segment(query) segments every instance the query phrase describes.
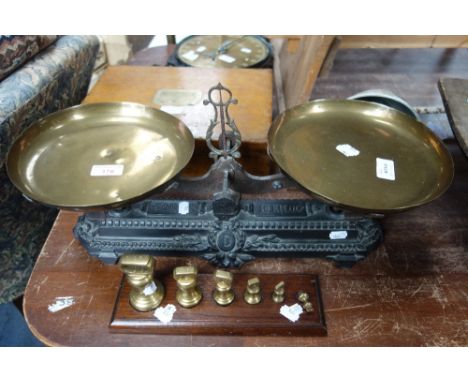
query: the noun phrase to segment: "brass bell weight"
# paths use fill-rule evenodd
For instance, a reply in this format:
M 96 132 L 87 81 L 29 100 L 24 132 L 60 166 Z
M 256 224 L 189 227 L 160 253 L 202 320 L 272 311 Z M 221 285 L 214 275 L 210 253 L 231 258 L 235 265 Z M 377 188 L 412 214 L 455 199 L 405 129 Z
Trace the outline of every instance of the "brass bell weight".
M 120 257 L 119 262 L 119 267 L 124 274 L 126 274 L 127 280 L 131 287 L 130 296 L 130 303 L 133 308 L 139 311 L 149 311 L 158 307 L 163 299 L 165 294 L 164 287 L 160 281 L 153 278 L 154 258 L 148 255 L 131 254 L 127 254 Z
M 272 294 L 272 300 L 276 303 L 280 303 L 284 302 L 285 298 L 285 283 L 284 281 L 280 281 L 274 288 L 274 290 Z
M 297 297 L 298 299 L 302 304 L 303 309 L 307 312 L 311 312 L 315 310 L 314 309 L 312 304 L 310 301 L 310 297 L 309 293 L 303 291 L 299 291 Z
M 233 274 L 230 272 L 222 270 L 216 270 L 214 275 L 215 285 L 215 289 L 213 293 L 213 298 L 217 304 L 222 306 L 226 306 L 232 303 L 235 297 L 234 291 L 232 289 L 233 278 Z
M 258 277 L 250 278 L 247 282 L 247 287 L 244 294 L 244 299 L 246 303 L 251 304 L 251 305 L 260 303 L 262 299 L 260 284 L 260 279 L 259 281 Z
M 173 277 L 177 283 L 177 287 L 176 300 L 182 307 L 189 308 L 193 307 L 200 303 L 202 298 L 202 294 L 197 286 L 198 280 L 197 281 L 198 272 L 197 268 L 193 266 L 182 266 L 176 267 L 173 271 Z

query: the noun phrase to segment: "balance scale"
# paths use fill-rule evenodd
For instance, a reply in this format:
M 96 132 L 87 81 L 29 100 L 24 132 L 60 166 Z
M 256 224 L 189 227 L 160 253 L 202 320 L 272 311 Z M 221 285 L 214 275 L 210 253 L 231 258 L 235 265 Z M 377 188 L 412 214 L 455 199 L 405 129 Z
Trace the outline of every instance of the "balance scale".
M 451 183 L 454 169 L 451 157 L 444 145 L 429 129 L 410 115 L 378 103 L 353 100 L 318 100 L 289 109 L 274 120 L 268 135 L 268 153 L 282 171 L 268 176 L 255 176 L 245 171 L 237 160 L 240 156 L 241 135 L 229 113 L 229 107 L 237 103 L 228 89 L 219 84 L 209 90 L 205 105 L 213 106 L 214 116 L 207 129 L 206 140 L 214 163 L 206 174 L 200 177 L 184 177 L 178 175 L 193 156 L 194 139 L 190 131 L 180 120 L 160 110 L 133 103 L 109 103 L 81 105 L 51 114 L 30 127 L 16 140 L 8 156 L 7 169 L 12 182 L 27 198 L 43 204 L 60 208 L 85 211 L 74 228 L 74 234 L 90 254 L 107 263 L 114 263 L 126 253 L 140 253 L 155 256 L 186 255 L 198 256 L 220 267 L 237 267 L 258 257 L 320 257 L 334 261 L 341 266 L 350 266 L 361 260 L 381 242 L 383 236 L 379 218 L 390 213 L 399 212 L 428 203 L 441 195 Z

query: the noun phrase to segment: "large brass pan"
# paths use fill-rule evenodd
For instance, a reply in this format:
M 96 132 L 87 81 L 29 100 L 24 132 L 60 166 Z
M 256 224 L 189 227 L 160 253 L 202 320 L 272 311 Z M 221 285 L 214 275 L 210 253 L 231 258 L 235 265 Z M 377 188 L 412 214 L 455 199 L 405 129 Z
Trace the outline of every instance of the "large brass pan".
M 118 207 L 145 196 L 153 190 L 167 182 L 185 167 L 193 154 L 194 146 L 194 139 L 187 127 L 178 119 L 164 112 L 143 105 L 130 103 L 104 103 L 77 106 L 51 114 L 30 127 L 16 140 L 9 153 L 7 164 L 8 173 L 14 185 L 30 198 L 41 203 L 62 208 L 83 209 L 101 207 Z
M 385 106 L 362 101 L 342 100 L 319 100 L 295 107 L 286 111 L 275 120 L 269 132 L 268 142 L 270 154 L 283 171 L 305 188 L 317 196 L 329 202 L 367 212 L 383 213 L 401 211 L 430 202 L 442 194 L 451 184 L 454 172 L 452 158 L 443 144 L 426 126 L 405 114 Z

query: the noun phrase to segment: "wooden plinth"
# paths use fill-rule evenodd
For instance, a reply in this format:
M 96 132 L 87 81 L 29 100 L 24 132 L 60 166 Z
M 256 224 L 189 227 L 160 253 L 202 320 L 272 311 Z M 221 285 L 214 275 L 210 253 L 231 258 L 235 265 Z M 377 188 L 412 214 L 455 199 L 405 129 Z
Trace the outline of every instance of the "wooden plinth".
M 195 307 L 189 309 L 181 307 L 175 299 L 177 287 L 171 275 L 159 277 L 166 289 L 166 295 L 161 305 L 174 304 L 177 309 L 170 323 L 164 324 L 153 316 L 154 311 L 146 312 L 138 312 L 129 305 L 129 297 L 130 287 L 123 279 L 120 291 L 117 298 L 110 326 L 111 332 L 129 333 L 180 334 L 195 335 L 199 334 L 208 335 L 228 334 L 235 335 L 283 335 L 322 336 L 327 334 L 318 279 L 317 275 L 295 274 L 247 274 L 235 273 L 234 278 L 234 284 L 235 300 L 228 306 L 218 306 L 212 297 L 214 283 L 212 274 L 199 274 L 198 279 L 199 286 L 203 296 L 201 303 Z M 280 314 L 280 307 L 285 304 L 290 305 L 297 303 L 296 295 L 299 290 L 308 292 L 314 308 L 314 312 L 304 312 L 296 322 L 292 322 Z M 262 303 L 255 305 L 249 305 L 243 300 L 243 295 L 248 279 L 255 276 L 260 278 L 262 289 Z M 284 303 L 273 303 L 271 296 L 274 286 L 282 280 L 286 283 L 286 296 Z

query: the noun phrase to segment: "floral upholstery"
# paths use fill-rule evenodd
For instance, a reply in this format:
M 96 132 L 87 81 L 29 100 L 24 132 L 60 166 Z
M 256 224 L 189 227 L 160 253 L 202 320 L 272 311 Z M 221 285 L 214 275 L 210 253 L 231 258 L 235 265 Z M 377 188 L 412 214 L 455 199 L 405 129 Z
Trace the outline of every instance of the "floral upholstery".
M 39 53 L 0 82 L 0 303 L 10 301 L 22 294 L 38 254 L 58 211 L 26 201 L 8 180 L 4 166 L 7 153 L 16 137 L 32 123 L 52 112 L 80 103 L 86 94 L 99 44 L 96 36 L 63 36 L 47 48 Z
M 16 36 L 0 35 L 0 81 L 17 68 L 23 65 L 26 61 L 51 44 L 57 39 L 57 36 L 32 36 L 28 35 L 24 36 Z

